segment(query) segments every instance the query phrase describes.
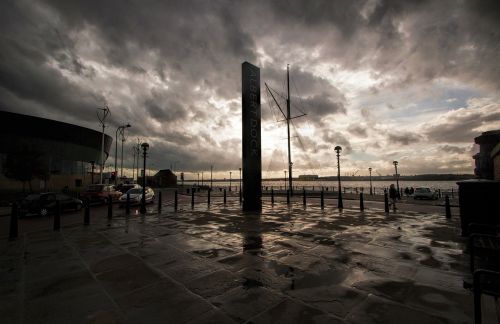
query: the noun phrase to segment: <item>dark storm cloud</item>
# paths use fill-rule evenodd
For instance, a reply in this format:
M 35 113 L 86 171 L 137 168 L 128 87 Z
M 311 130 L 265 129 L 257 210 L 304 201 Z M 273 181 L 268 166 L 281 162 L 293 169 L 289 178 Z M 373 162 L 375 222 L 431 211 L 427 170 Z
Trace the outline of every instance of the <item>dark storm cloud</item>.
M 393 144 L 408 145 L 417 143 L 422 140 L 422 136 L 416 133 L 403 131 L 393 131 L 386 135 L 388 136 L 387 137 L 388 141 Z
M 182 102 L 182 98 L 179 98 L 177 94 L 175 93 L 153 89 L 149 97 L 144 100 L 144 105 L 146 110 L 151 117 L 159 121 L 167 123 L 172 123 L 184 119 L 187 115 L 188 107 L 183 106 Z
M 474 137 L 479 136 L 484 131 L 490 129 L 484 129 L 484 125 L 488 123 L 497 122 L 500 120 L 500 105 L 494 103 L 478 101 L 469 103 L 468 109 L 462 108 L 445 114 L 431 124 L 423 127 L 422 131 L 431 141 L 439 143 L 471 143 Z
M 351 124 L 350 126 L 349 124 L 348 130 L 350 133 L 360 137 L 367 137 L 367 127 L 365 126 L 355 124 Z
M 304 114 L 307 114 L 307 118 L 315 124 L 322 125 L 322 119 L 326 116 L 341 113 L 346 113 L 346 99 L 342 92 L 325 79 L 318 77 L 307 71 L 304 71 L 293 67 L 290 72 L 291 113 L 292 117 Z M 286 99 L 287 95 L 286 80 L 286 70 L 279 70 L 271 67 L 263 70 L 262 78 L 268 85 L 276 100 L 286 114 Z M 262 94 L 264 108 L 270 104 L 275 108 L 274 116 L 276 120 L 283 120 L 283 116 L 279 111 L 273 99 L 264 85 L 263 90 L 265 94 Z M 264 117 L 268 118 L 271 116 L 266 111 Z
M 248 61 L 261 66 L 262 79 L 282 93 L 287 63 L 291 64 L 292 115 L 306 113 L 328 142 L 342 145 L 347 153 L 351 150 L 348 135 L 324 129 L 325 116 L 348 113 L 350 101 L 327 77 L 346 71 L 368 70 L 372 77 L 380 81 L 372 90 L 383 93 L 384 88 L 401 87 L 446 78 L 476 87 L 497 91 L 500 86 L 500 67 L 497 62 L 500 40 L 500 3 L 496 1 L 369 1 L 265 1 L 237 2 L 223 1 L 49 1 L 3 1 L 0 5 L 0 109 L 57 119 L 97 129 L 95 109 L 107 103 L 112 110 L 108 134 L 125 121 L 131 122 L 130 136 L 151 137 L 167 154 L 176 154 L 192 168 L 200 167 L 211 159 L 230 168 L 239 158 L 239 139 L 216 135 L 233 127 L 227 117 L 235 117 L 239 110 L 241 62 Z M 433 142 L 470 140 L 485 121 L 500 117 L 493 113 L 482 113 L 471 117 L 452 115 L 446 120 L 423 127 L 423 133 Z M 385 135 L 396 145 L 410 143 L 411 134 Z M 227 110 L 215 108 L 213 103 L 228 100 L 232 116 L 225 116 Z M 371 123 L 376 119 L 376 113 L 362 109 L 361 114 Z M 354 136 L 367 136 L 359 126 L 347 130 Z M 316 66 L 329 73 L 319 77 Z M 321 150 L 324 144 L 320 140 L 313 150 Z M 224 154 L 230 145 L 231 159 Z M 267 99 L 262 85 L 262 102 Z M 204 154 L 192 154 L 198 150 Z
M 471 148 L 466 148 L 450 145 L 442 145 L 438 147 L 440 148 L 439 149 L 445 152 L 453 154 L 459 154 L 468 153 L 470 149 Z
M 335 131 L 325 130 L 322 137 L 325 142 L 331 145 L 332 150 L 335 146 L 339 145 L 343 148 L 342 149 L 343 154 L 348 154 L 352 151 L 352 147 L 349 140 L 341 133 Z

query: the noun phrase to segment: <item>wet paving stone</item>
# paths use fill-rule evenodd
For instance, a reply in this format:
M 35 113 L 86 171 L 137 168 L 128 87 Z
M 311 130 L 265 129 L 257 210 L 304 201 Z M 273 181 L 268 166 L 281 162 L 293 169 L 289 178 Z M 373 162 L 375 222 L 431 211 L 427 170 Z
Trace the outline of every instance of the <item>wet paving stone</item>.
M 212 306 L 207 302 L 201 298 L 193 294 L 181 286 L 168 280 L 162 281 L 133 291 L 116 299 L 116 301 L 127 318 L 130 323 L 158 323 L 162 322 L 169 323 L 184 323 L 189 321 L 204 313 L 213 310 Z
M 97 274 L 96 277 L 97 281 L 102 285 L 109 295 L 116 297 L 127 293 L 136 289 L 142 288 L 163 279 L 161 275 L 142 263 L 134 263 L 126 266 Z
M 350 312 L 352 308 L 364 301 L 364 300 L 369 294 L 357 289 L 341 285 L 333 285 L 331 286 L 327 286 L 302 289 L 297 289 L 287 292 L 290 295 L 316 308 L 337 316 L 342 319 Z
M 293 323 L 316 324 L 340 324 L 345 323 L 344 321 L 315 308 L 306 305 L 289 299 L 286 299 L 274 307 L 266 311 L 262 314 L 250 320 L 249 322 L 257 324 L 274 323 Z
M 468 272 L 468 255 L 464 253 L 465 242 L 460 236 L 458 219 L 445 220 L 444 215 L 404 212 L 385 214 L 382 210 L 372 209 L 363 212 L 347 209 L 342 212 L 330 207 L 323 210 L 309 205 L 305 210 L 301 204 L 265 206 L 261 216 L 242 213 L 237 199 L 224 206 L 218 201 L 209 206 L 182 207 L 176 212 L 166 208 L 161 214 L 150 212 L 144 216 L 136 215 L 124 217 L 121 210 L 108 225 L 107 219 L 94 217 L 91 226 L 68 226 L 58 233 L 47 231 L 30 233 L 15 242 L 0 242 L 0 314 L 2 322 L 29 322 L 52 323 L 92 322 L 143 323 L 391 323 L 450 323 L 470 323 L 473 315 L 471 293 L 462 288 L 462 281 Z
M 229 291 L 222 295 L 211 299 L 212 304 L 219 308 L 234 319 L 240 322 L 244 322 L 264 311 L 276 305 L 286 298 L 282 295 L 278 294 L 266 288 L 256 286 L 250 288 L 242 287 L 238 287 Z

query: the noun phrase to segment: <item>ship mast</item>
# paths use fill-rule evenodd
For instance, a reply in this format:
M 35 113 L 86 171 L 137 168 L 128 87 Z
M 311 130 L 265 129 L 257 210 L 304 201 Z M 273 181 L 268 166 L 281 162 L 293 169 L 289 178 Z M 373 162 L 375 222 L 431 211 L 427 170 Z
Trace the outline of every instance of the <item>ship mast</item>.
M 293 189 L 292 162 L 291 151 L 290 130 L 290 94 L 289 73 L 289 66 L 287 63 L 287 113 L 286 117 L 287 125 L 287 129 L 288 151 L 288 161 L 289 177 L 288 182 L 289 180 L 289 187 L 291 196 L 293 196 Z
M 304 113 L 295 117 L 291 117 L 291 104 L 290 89 L 289 64 L 287 64 L 287 94 L 286 101 L 287 105 L 286 110 L 286 115 L 283 110 L 274 96 L 273 91 L 278 94 L 275 90 L 272 90 L 265 82 L 265 85 L 269 93 L 281 112 L 287 123 L 287 133 L 288 155 L 288 172 L 289 176 L 288 178 L 290 193 L 293 197 L 293 182 L 292 165 L 293 167 L 291 152 L 291 148 L 290 125 L 290 121 L 295 118 L 301 117 L 307 115 Z M 284 96 L 280 95 L 282 98 Z

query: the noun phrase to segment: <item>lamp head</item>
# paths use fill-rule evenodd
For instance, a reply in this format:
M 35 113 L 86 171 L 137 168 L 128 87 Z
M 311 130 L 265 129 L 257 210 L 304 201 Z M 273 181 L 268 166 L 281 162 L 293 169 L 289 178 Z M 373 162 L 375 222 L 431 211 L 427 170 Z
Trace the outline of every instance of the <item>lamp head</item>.
M 127 128 L 132 126 L 128 123 L 126 123 L 128 124 L 124 126 L 127 127 Z
M 372 169 L 370 166 L 368 169 L 371 173 Z
M 148 150 L 149 146 L 149 144 L 147 143 L 142 143 L 141 146 L 144 151 Z
M 398 161 L 393 161 L 393 163 L 395 166 L 398 165 Z
M 341 146 L 337 146 L 333 149 L 337 152 L 338 155 L 342 150 Z

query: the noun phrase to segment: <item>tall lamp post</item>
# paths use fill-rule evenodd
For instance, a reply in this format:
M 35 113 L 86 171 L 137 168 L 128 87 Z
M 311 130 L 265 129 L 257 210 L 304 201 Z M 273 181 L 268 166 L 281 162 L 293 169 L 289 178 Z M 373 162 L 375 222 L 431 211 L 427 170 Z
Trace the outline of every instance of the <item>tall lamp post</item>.
M 149 147 L 149 143 L 142 143 L 141 146 L 143 150 L 143 168 L 144 172 L 143 177 L 143 182 L 142 193 L 141 206 L 140 210 L 141 214 L 145 214 L 146 212 L 146 201 L 145 197 L 146 185 L 146 161 L 147 151 Z
M 116 131 L 115 136 L 115 163 L 114 167 L 115 171 L 115 185 L 117 182 L 117 160 L 118 156 L 117 153 L 118 135 L 119 131 L 122 139 L 121 156 L 121 177 L 123 177 L 123 150 L 124 134 L 125 128 L 131 127 L 131 125 L 127 123 L 126 125 L 119 126 Z
M 339 209 L 343 209 L 342 192 L 341 188 L 340 171 L 340 153 L 342 150 L 343 149 L 339 146 L 337 146 L 333 149 L 336 151 L 337 157 L 338 175 L 338 188 L 339 186 L 338 195 L 338 207 Z
M 368 168 L 369 172 L 370 188 L 370 195 L 373 195 L 372 179 L 372 168 L 370 167 Z
M 230 173 L 229 186 L 229 191 L 231 191 L 232 181 L 232 171 L 228 172 Z
M 204 172 L 202 171 L 201 173 L 202 177 L 202 182 L 201 180 L 202 187 L 204 184 Z
M 110 113 L 108 106 L 103 107 L 105 108 L 98 108 L 97 112 L 97 116 L 99 121 L 101 124 L 102 128 L 101 149 L 100 170 L 100 183 L 103 183 L 104 158 L 104 144 L 105 128 L 106 126 L 105 121 L 107 117 Z
M 398 161 L 393 161 L 393 162 L 395 169 L 395 175 L 397 187 L 398 197 L 400 196 L 399 181 L 399 177 L 397 168 L 398 164 Z

